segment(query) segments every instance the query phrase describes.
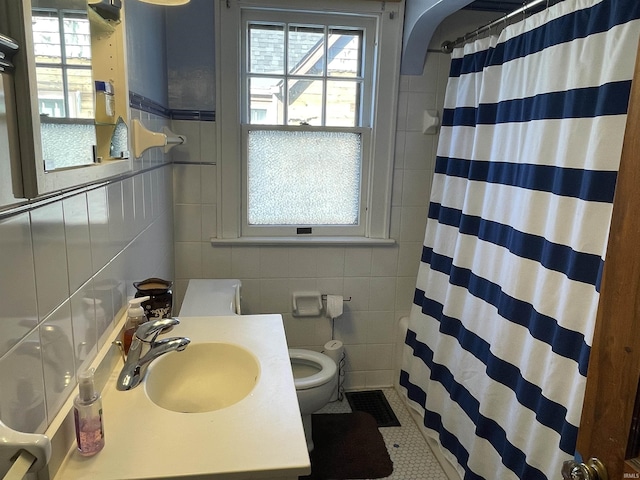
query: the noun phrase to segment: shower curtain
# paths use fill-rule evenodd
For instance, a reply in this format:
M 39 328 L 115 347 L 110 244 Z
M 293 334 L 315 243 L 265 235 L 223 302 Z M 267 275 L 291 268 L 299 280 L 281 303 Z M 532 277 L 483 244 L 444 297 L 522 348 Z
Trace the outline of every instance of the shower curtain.
M 615 186 L 640 28 L 640 3 L 636 0 L 567 0 L 504 29 L 497 37 L 484 38 L 453 52 L 422 256 L 403 354 L 400 383 L 410 405 L 420 412 L 427 432 L 464 479 L 559 479 L 562 462 L 574 456 Z

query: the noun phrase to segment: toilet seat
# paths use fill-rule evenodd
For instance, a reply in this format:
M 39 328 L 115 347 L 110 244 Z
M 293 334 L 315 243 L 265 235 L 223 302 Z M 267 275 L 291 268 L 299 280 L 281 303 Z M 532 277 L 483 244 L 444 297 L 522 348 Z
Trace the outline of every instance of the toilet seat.
M 326 355 L 318 352 L 302 349 L 295 349 L 289 349 L 289 355 L 292 363 L 295 362 L 311 365 L 320 369 L 317 373 L 305 377 L 294 379 L 294 382 L 296 390 L 304 390 L 314 388 L 332 381 L 335 377 L 337 371 L 337 367 L 334 361 Z

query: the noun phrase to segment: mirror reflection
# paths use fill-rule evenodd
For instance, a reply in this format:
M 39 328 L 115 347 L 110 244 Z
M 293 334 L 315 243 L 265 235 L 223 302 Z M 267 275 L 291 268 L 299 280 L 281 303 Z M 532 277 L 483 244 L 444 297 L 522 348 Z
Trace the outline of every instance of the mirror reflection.
M 114 87 L 109 79 L 94 79 L 92 68 L 92 29 L 95 38 L 104 36 L 112 20 L 105 20 L 91 11 L 91 22 L 86 0 L 32 0 L 32 21 L 33 39 L 44 166 L 45 171 L 50 171 L 85 166 L 101 161 L 107 151 L 107 158 L 123 158 L 122 149 L 115 153 L 111 145 L 97 146 L 100 141 L 110 143 L 110 136 L 117 122 L 114 105 Z M 96 124 L 100 125 L 101 135 L 96 135 Z M 104 134 L 105 125 L 109 132 Z M 96 27 L 96 22 L 102 23 Z

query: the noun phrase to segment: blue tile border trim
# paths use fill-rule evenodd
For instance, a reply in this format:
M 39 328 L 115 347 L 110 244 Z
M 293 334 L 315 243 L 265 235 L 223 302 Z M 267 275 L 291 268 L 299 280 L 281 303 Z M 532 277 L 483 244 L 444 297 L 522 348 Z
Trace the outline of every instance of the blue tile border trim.
M 134 92 L 129 92 L 129 107 L 166 118 L 181 120 L 210 121 L 215 121 L 216 117 L 216 112 L 211 110 L 198 110 L 176 109 L 170 109 L 161 105 L 155 101 Z
M 145 97 L 139 94 L 129 91 L 129 101 L 130 107 L 149 113 L 161 116 L 166 118 L 170 118 L 170 110 L 155 101 Z
M 171 118 L 178 120 L 190 120 L 211 121 L 215 121 L 216 115 L 216 111 L 192 110 L 186 110 L 173 109 L 171 112 Z

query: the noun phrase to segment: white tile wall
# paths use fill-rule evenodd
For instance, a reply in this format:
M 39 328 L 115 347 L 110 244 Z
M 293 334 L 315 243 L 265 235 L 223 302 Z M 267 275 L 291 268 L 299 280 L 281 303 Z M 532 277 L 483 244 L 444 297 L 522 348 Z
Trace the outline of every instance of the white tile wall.
M 335 321 L 334 336 L 345 343 L 347 358 L 346 388 L 391 386 L 395 380 L 393 364 L 397 320 L 410 310 L 422 247 L 438 137 L 422 135 L 422 111 L 441 108 L 449 68 L 448 55 L 429 54 L 423 76 L 401 78 L 392 205 L 391 235 L 398 243 L 389 247 L 249 246 L 212 246 L 208 238 L 215 236 L 216 182 L 215 124 L 211 122 L 173 121 L 173 130 L 188 134 L 188 144 L 174 148 L 174 161 L 182 162 L 174 168 L 175 206 L 176 300 L 180 303 L 189 278 L 240 278 L 243 282 L 242 313 L 279 313 L 283 315 L 289 346 L 320 350 L 331 337 L 332 323 L 328 318 L 294 318 L 291 313 L 291 293 L 297 290 L 317 290 L 351 297 L 351 301 L 346 303 L 343 316 Z
M 41 322 L 59 305 L 69 297 L 69 286 L 62 202 L 56 202 L 36 209 L 30 212 L 31 220 L 31 230 L 36 281 L 36 292 L 38 307 L 38 317 Z
M 92 267 L 91 246 L 86 194 L 82 193 L 66 199 L 62 201 L 64 218 L 67 262 L 68 264 L 69 284 L 70 291 L 75 292 L 93 273 Z
M 134 161 L 137 175 L 92 190 L 80 192 L 60 200 L 32 203 L 30 211 L 4 211 L 0 217 L 0 361 L 0 419 L 11 428 L 28 432 L 43 432 L 70 394 L 75 394 L 77 374 L 93 360 L 114 325 L 114 318 L 123 313 L 127 298 L 134 295 L 133 281 L 155 276 L 174 279 L 173 236 L 173 168 L 160 149 L 153 149 Z M 158 129 L 169 121 L 134 111 L 137 117 L 143 116 Z
M 0 313 L 2 317 L 0 323 L 0 358 L 8 352 L 18 341 L 26 336 L 37 327 L 38 319 L 34 259 L 29 213 L 21 213 L 13 217 L 0 221 L 0 242 L 2 246 L 0 253 L 0 298 L 2 298 Z
M 0 358 L 0 382 L 2 389 L 0 396 L 0 414 L 3 422 L 10 427 L 24 432 L 43 432 L 47 425 L 46 396 L 45 391 L 40 333 L 38 327 L 30 332 L 8 352 Z
M 39 326 L 40 334 L 40 344 L 42 357 L 45 389 L 45 393 L 47 412 L 57 412 L 71 393 L 76 384 L 75 358 L 73 340 L 73 330 L 70 305 L 70 301 L 65 301 L 49 315 L 47 319 Z
M 188 144 L 173 148 L 172 156 L 175 163 L 174 190 L 176 281 L 175 295 L 178 306 L 189 278 L 240 278 L 243 282 L 243 313 L 275 312 L 283 315 L 288 341 L 291 346 L 302 346 L 320 350 L 331 336 L 331 321 L 326 318 L 299 319 L 291 316 L 291 293 L 296 290 L 316 289 L 324 293 L 338 293 L 353 298 L 345 306 L 345 314 L 335 322 L 335 337 L 345 342 L 348 358 L 346 383 L 349 388 L 391 386 L 395 381 L 392 360 L 398 318 L 409 313 L 421 254 L 437 145 L 437 135 L 422 135 L 423 110 L 436 110 L 441 114 L 449 67 L 449 56 L 441 53 L 428 53 L 423 75 L 401 77 L 400 84 L 395 151 L 390 234 L 397 242 L 394 246 L 369 248 L 355 247 L 279 246 L 212 246 L 208 238 L 215 236 L 218 211 L 216 133 L 215 123 L 204 121 L 172 121 L 172 130 L 187 135 Z M 495 17 L 493 13 L 462 11 L 447 18 L 437 30 L 430 46 L 436 51 L 443 41 L 458 37 Z

